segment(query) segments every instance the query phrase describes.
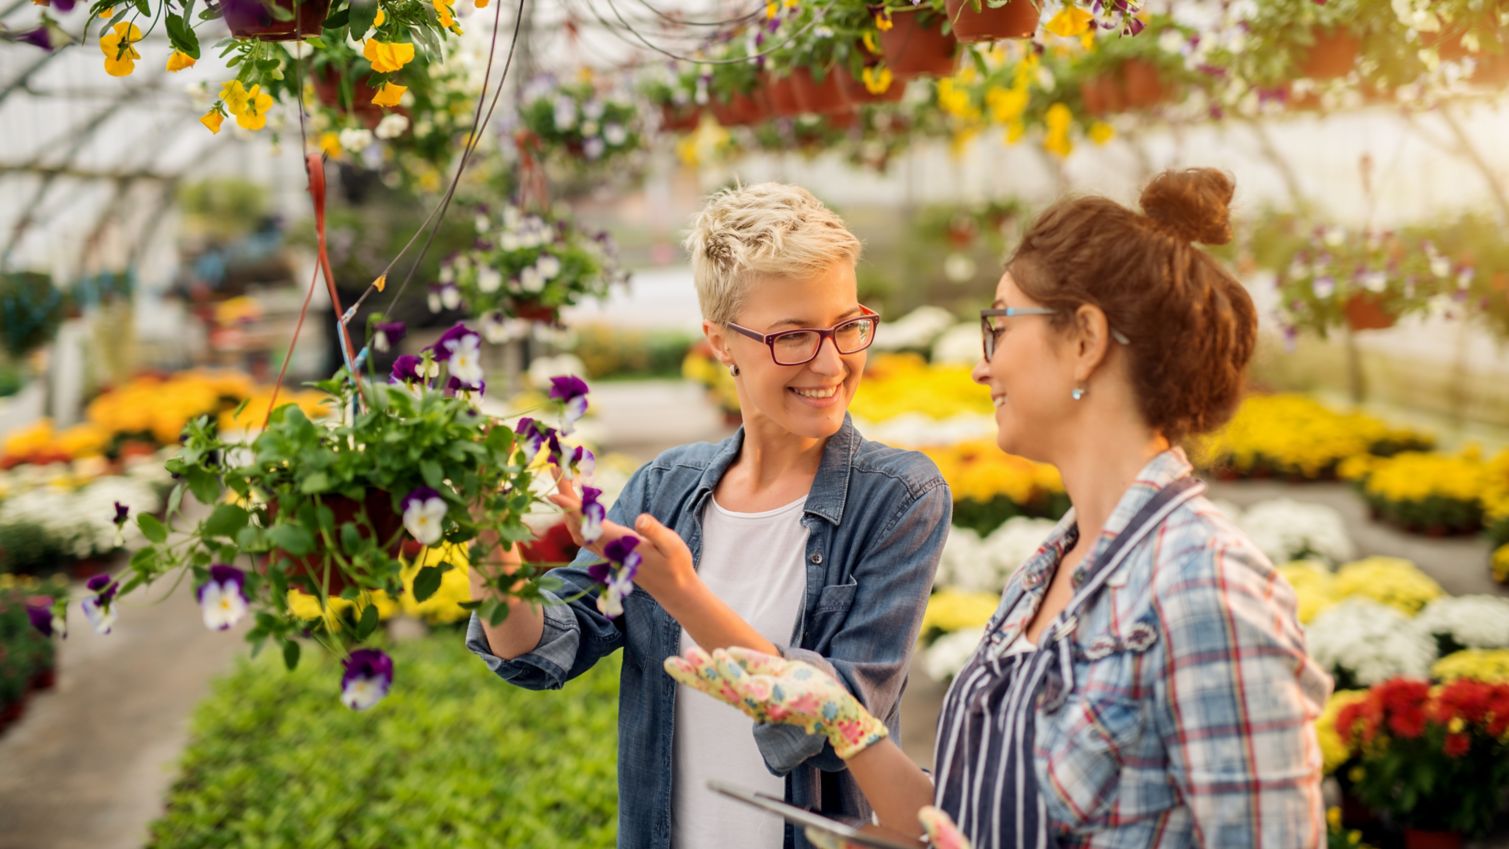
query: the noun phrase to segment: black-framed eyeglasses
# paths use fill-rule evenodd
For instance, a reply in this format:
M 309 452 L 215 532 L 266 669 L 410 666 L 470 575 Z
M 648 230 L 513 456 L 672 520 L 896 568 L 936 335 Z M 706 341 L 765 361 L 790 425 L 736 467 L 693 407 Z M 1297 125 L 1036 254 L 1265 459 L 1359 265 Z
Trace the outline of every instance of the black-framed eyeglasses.
M 982 351 L 985 362 L 991 360 L 1000 335 L 1004 330 L 1004 322 L 999 325 L 992 322 L 992 318 L 1008 318 L 1018 316 L 1030 316 L 1034 315 L 1049 316 L 1059 314 L 1061 310 L 1044 307 L 1005 307 L 982 309 L 980 313 L 982 337 Z M 1112 327 L 1110 334 L 1113 340 L 1122 345 L 1130 345 L 1130 339 Z
M 824 339 L 831 339 L 840 354 L 855 354 L 868 348 L 873 342 L 880 319 L 878 314 L 866 307 L 860 306 L 865 315 L 846 320 L 828 328 L 803 328 L 766 334 L 729 322 L 726 326 L 735 331 L 768 346 L 775 364 L 786 366 L 802 365 L 816 359 Z

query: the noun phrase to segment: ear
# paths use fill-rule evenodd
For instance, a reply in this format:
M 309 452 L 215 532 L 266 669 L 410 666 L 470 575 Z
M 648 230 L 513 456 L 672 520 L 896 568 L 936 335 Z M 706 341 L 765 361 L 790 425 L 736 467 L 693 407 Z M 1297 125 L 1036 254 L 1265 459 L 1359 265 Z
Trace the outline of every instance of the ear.
M 716 358 L 725 366 L 733 364 L 733 359 L 728 350 L 726 329 L 721 325 L 704 319 L 702 323 L 702 330 Z
M 1074 362 L 1074 376 L 1076 381 L 1085 382 L 1104 365 L 1108 357 L 1111 343 L 1109 323 L 1103 311 L 1097 305 L 1083 304 L 1077 308 L 1073 317 L 1070 341 L 1071 348 L 1070 352 Z

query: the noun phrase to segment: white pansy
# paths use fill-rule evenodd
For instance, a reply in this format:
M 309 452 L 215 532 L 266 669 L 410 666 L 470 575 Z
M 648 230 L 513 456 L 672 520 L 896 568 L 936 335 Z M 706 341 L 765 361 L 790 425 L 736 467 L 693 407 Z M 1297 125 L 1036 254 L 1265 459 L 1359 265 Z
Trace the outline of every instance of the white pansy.
M 446 502 L 441 498 L 437 496 L 424 499 L 412 499 L 404 510 L 403 519 L 405 528 L 414 539 L 426 546 L 433 545 L 439 541 L 444 530 L 443 521 L 448 509 Z
M 448 364 L 449 374 L 464 383 L 474 385 L 479 383 L 485 378 L 481 362 L 480 336 L 472 333 L 460 338 L 452 352 Z
M 452 310 L 460 308 L 462 302 L 460 289 L 454 286 L 444 286 L 440 293 L 440 300 L 442 305 L 445 309 Z
M 360 153 L 368 148 L 373 142 L 374 138 L 372 132 L 363 128 L 350 128 L 339 131 L 339 142 L 341 147 L 353 153 Z
M 514 252 L 520 250 L 521 246 L 521 242 L 519 237 L 513 230 L 505 233 L 500 237 L 500 246 L 503 251 L 508 252 Z
M 520 288 L 525 292 L 533 294 L 543 291 L 545 284 L 545 280 L 539 269 L 530 265 L 522 270 L 520 276 Z
M 610 145 L 614 147 L 622 146 L 627 141 L 628 135 L 627 131 L 621 124 L 611 123 L 604 126 L 603 133 L 603 139 Z
M 484 267 L 478 270 L 477 283 L 478 290 L 483 293 L 492 293 L 501 288 L 503 281 L 502 273 L 493 267 Z
M 568 130 L 573 128 L 577 121 L 576 103 L 569 98 L 563 96 L 556 99 L 554 104 L 553 121 L 555 128 L 562 130 Z
M 409 128 L 409 118 L 401 113 L 389 113 L 381 119 L 374 131 L 377 138 L 384 140 L 390 140 L 400 136 Z
M 537 260 L 535 267 L 538 269 L 540 276 L 546 280 L 554 279 L 561 271 L 561 265 L 560 261 L 556 256 L 549 254 L 544 254 Z

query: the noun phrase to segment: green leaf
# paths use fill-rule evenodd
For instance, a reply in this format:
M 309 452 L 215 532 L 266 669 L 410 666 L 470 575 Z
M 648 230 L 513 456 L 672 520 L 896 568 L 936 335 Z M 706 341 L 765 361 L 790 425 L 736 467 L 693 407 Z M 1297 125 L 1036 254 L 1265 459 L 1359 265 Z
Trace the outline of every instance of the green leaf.
M 168 14 L 164 19 L 170 43 L 175 49 L 196 59 L 200 58 L 200 47 L 197 37 L 187 19 L 186 13 L 183 17 Z
M 170 493 L 167 504 L 166 515 L 170 518 L 176 514 L 180 508 L 185 488 L 184 483 L 178 483 L 173 488 Z
M 313 494 L 322 493 L 330 490 L 332 484 L 329 475 L 324 472 L 314 472 L 304 479 L 300 486 L 300 492 L 307 494 Z
M 247 527 L 250 515 L 247 511 L 240 507 L 232 504 L 219 504 L 204 524 L 203 529 L 204 535 L 234 540 L 242 529 Z
M 268 536 L 273 545 L 292 555 L 297 556 L 308 554 L 314 550 L 314 538 L 312 532 L 307 528 L 299 525 L 287 524 L 279 524 L 274 526 L 268 531 Z
M 426 566 L 421 569 L 414 579 L 413 586 L 413 594 L 416 602 L 423 602 L 433 596 L 440 586 L 442 575 L 442 569 L 435 566 Z
M 375 631 L 379 623 L 379 616 L 376 604 L 368 604 L 363 610 L 356 629 L 356 635 L 359 640 L 365 639 Z
M 283 643 L 283 657 L 286 668 L 290 671 L 294 670 L 298 665 L 300 657 L 300 645 L 295 640 L 285 640 Z
M 140 513 L 137 518 L 138 527 L 146 538 L 152 543 L 160 544 L 166 541 L 168 534 L 168 529 L 154 515 L 147 513 Z
M 419 467 L 423 478 L 428 486 L 438 490 L 442 488 L 444 483 L 444 477 L 443 472 L 439 464 L 432 460 L 428 459 L 420 460 Z
M 349 8 L 343 8 L 328 15 L 324 23 L 324 29 L 328 31 L 340 29 L 347 26 L 350 19 L 351 13 Z
M 185 470 L 185 479 L 192 494 L 203 504 L 212 505 L 219 501 L 223 488 L 217 476 L 205 470 L 193 467 Z
M 237 533 L 235 539 L 238 547 L 244 551 L 256 550 L 261 547 L 262 537 L 262 529 L 249 525 L 241 528 Z
M 377 2 L 353 2 L 350 9 L 348 24 L 351 38 L 359 40 L 365 38 L 367 33 L 372 27 L 378 8 Z
M 149 19 L 154 17 L 150 4 L 147 0 L 133 0 L 134 5 L 140 15 Z

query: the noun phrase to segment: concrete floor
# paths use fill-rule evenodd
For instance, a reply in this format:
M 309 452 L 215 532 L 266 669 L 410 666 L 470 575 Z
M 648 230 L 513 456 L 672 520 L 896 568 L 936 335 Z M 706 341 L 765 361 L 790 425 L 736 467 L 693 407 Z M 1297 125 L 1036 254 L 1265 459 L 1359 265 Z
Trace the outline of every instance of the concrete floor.
M 147 594 L 128 600 L 114 634 L 102 637 L 89 632 L 82 616 L 72 616 L 74 633 L 60 645 L 58 689 L 34 698 L 25 718 L 0 738 L 0 849 L 138 849 L 173 779 L 176 759 L 187 741 L 187 723 L 194 705 L 208 693 L 210 684 L 246 648 L 238 633 L 206 633 L 189 587 L 185 586 L 160 603 Z M 696 388 L 680 382 L 599 384 L 592 393 L 597 443 L 645 461 L 668 445 L 723 437 L 730 431 Z M 1339 484 L 1298 487 L 1266 482 L 1212 485 L 1212 495 L 1241 505 L 1278 496 L 1328 503 L 1342 511 L 1362 552 L 1400 555 L 1415 561 L 1453 593 L 1502 592 L 1487 577 L 1487 547 L 1480 539 L 1430 540 L 1403 535 L 1368 521 L 1359 499 Z M 944 686 L 927 678 L 917 665 L 904 698 L 902 746 L 921 765 L 931 764 L 934 729 Z M 1482 849 L 1509 849 L 1508 837 L 1481 844 Z

